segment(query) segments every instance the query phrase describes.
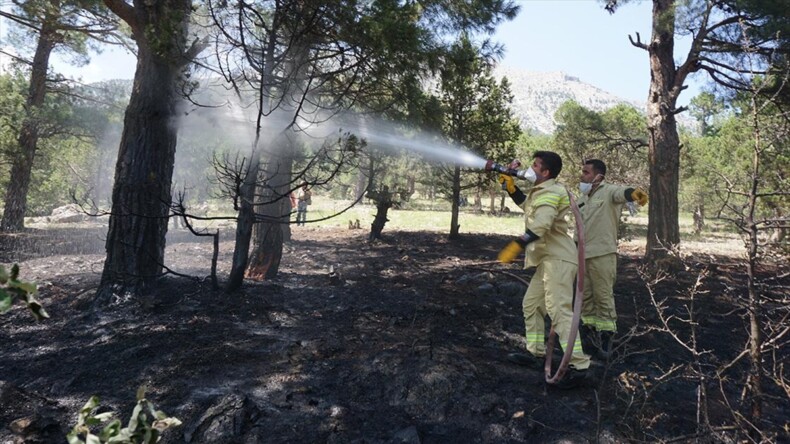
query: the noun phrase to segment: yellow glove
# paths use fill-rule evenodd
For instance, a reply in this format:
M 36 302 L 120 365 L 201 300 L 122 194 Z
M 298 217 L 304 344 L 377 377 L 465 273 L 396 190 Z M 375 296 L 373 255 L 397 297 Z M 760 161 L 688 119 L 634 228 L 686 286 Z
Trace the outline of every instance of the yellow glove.
M 631 197 L 632 200 L 641 206 L 647 205 L 648 201 L 648 194 L 644 191 L 640 189 L 637 188 L 632 192 Z
M 503 185 L 503 189 L 505 189 L 510 194 L 514 194 L 516 189 L 513 177 L 505 174 L 500 174 L 498 180 L 499 183 Z
M 497 258 L 499 262 L 504 263 L 510 263 L 514 261 L 524 249 L 520 242 L 516 240 L 512 241 L 505 247 L 500 251 Z
M 531 242 L 538 239 L 538 236 L 529 230 L 523 235 L 510 242 L 507 246 L 500 251 L 498 255 L 498 261 L 502 263 L 509 263 L 513 262 L 526 247 Z

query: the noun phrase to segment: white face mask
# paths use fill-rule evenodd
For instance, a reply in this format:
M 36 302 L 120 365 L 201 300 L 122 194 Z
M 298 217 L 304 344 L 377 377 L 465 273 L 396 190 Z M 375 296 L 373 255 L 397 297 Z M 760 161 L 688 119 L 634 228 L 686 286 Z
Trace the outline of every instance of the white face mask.
M 531 167 L 526 169 L 524 178 L 534 184 L 537 179 L 537 175 L 534 170 Z
M 585 195 L 589 195 L 595 186 L 599 185 L 604 178 L 601 174 L 597 174 L 591 183 L 581 182 L 579 186 L 581 193 Z

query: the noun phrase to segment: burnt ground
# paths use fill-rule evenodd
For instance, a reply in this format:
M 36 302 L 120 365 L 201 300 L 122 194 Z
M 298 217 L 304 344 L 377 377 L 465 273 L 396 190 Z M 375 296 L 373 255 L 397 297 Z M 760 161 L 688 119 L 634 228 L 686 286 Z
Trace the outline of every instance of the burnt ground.
M 151 294 L 97 311 L 90 309 L 102 264 L 104 227 L 36 230 L 0 239 L 0 263 L 20 262 L 23 279 L 39 282 L 41 299 L 52 318 L 38 324 L 21 305 L 0 317 L 0 442 L 60 442 L 76 421 L 77 412 L 91 395 L 100 395 L 104 410 L 114 410 L 122 420 L 130 416 L 136 389 L 146 383 L 149 399 L 165 412 L 184 421 L 181 427 L 166 432 L 163 442 L 277 443 L 282 442 L 380 443 L 533 442 L 618 442 L 740 438 L 732 410 L 747 411 L 739 397 L 746 375 L 746 360 L 739 360 L 725 371 L 723 382 L 710 378 L 706 384 L 711 428 L 697 435 L 698 393 L 690 354 L 670 335 L 652 328 L 660 323 L 639 270 L 642 265 L 639 252 L 622 253 L 616 290 L 620 332 L 635 331 L 635 335 L 622 336 L 616 355 L 609 363 L 595 363 L 595 381 L 587 387 L 564 391 L 545 385 L 542 373 L 507 363 L 506 353 L 523 350 L 522 285 L 512 274 L 527 280 L 531 273 L 491 262 L 508 237 L 491 235 L 466 235 L 452 243 L 441 233 L 386 231 L 384 241 L 368 244 L 367 231 L 294 226 L 296 240 L 287 243 L 279 278 L 263 282 L 246 282 L 242 291 L 232 294 L 211 290 L 208 282 L 167 276 Z M 687 258 L 686 267 L 654 286 L 654 293 L 676 315 L 685 316 L 689 289 L 705 265 L 710 271 L 694 300 L 700 349 L 712 351 L 702 357 L 699 367 L 708 372 L 729 362 L 741 352 L 746 340 L 745 310 L 737 303 L 745 291 L 744 265 L 731 258 Z M 174 271 L 203 277 L 209 272 L 210 242 L 174 232 L 169 237 L 167 263 Z M 762 427 L 767 440 L 786 441 L 790 409 L 787 394 L 767 377 Z M 763 291 L 776 298 L 789 286 L 785 267 L 760 270 L 763 279 L 775 279 Z M 231 233 L 222 233 L 220 277 L 227 276 L 232 250 Z M 786 361 L 787 346 L 765 359 L 771 363 Z M 682 339 L 688 337 L 687 324 L 672 321 Z M 330 264 L 340 276 L 329 275 Z

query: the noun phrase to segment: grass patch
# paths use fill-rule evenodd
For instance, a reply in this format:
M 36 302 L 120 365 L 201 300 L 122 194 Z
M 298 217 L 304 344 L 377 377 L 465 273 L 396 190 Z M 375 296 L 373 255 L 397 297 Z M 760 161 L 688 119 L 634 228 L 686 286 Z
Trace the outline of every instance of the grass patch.
M 424 210 L 390 209 L 388 213 L 388 221 L 384 231 L 390 230 L 450 232 L 451 212 L 448 210 Z M 459 214 L 460 233 L 467 233 L 512 234 L 517 235 L 523 233 L 525 226 L 523 213 L 511 213 L 507 215 L 498 216 L 482 213 L 476 213 L 464 207 Z M 359 220 L 362 229 L 369 229 L 376 212 L 375 206 L 367 204 L 359 204 L 337 217 L 316 223 L 317 227 L 347 227 L 349 222 Z M 342 209 L 347 203 L 336 202 L 334 203 L 323 203 L 311 206 L 308 215 L 309 220 L 328 216 Z
M 443 200 L 428 201 L 423 199 L 407 202 L 402 209 L 389 209 L 388 220 L 383 233 L 398 231 L 429 231 L 449 234 L 451 217 L 450 204 Z M 706 220 L 706 227 L 700 235 L 693 234 L 693 220 L 690 214 L 683 213 L 679 218 L 679 224 L 682 248 L 694 251 L 721 253 L 730 255 L 740 254 L 743 249 L 742 242 L 732 228 L 722 221 L 711 219 Z M 313 203 L 308 210 L 308 220 L 314 220 L 332 216 L 345 209 L 341 214 L 326 220 L 310 223 L 310 227 L 347 228 L 350 222 L 359 221 L 360 227 L 368 232 L 376 212 L 375 206 L 368 200 L 346 209 L 352 202 L 347 200 L 334 200 L 321 196 L 314 196 Z M 477 233 L 509 235 L 516 236 L 522 234 L 525 228 L 523 211 L 507 199 L 506 203 L 511 212 L 501 215 L 474 212 L 469 206 L 462 207 L 459 215 L 460 233 Z M 647 234 L 648 214 L 647 209 L 641 209 L 637 215 L 631 216 L 624 212 L 625 228 L 622 232 L 621 245 L 633 249 L 644 249 Z M 489 200 L 485 198 L 483 208 L 488 209 Z M 223 213 L 234 214 L 227 207 Z

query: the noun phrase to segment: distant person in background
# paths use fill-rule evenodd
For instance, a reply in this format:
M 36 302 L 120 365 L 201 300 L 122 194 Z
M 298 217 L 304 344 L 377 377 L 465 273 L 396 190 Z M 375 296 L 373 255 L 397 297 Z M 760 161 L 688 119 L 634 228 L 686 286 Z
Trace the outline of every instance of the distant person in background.
M 297 211 L 296 226 L 304 225 L 306 220 L 307 208 L 311 203 L 311 198 L 312 192 L 310 191 L 306 182 L 303 182 L 297 194 Z
M 296 195 L 292 192 L 291 191 L 288 195 L 290 203 L 290 206 L 291 210 L 296 209 L 298 205 L 297 204 L 297 200 Z
M 619 219 L 623 206 L 630 201 L 644 206 L 648 201 L 648 196 L 642 189 L 605 183 L 606 165 L 602 160 L 591 159 L 584 162 L 580 178 L 580 186 L 581 196 L 579 200 L 580 211 L 584 225 L 585 255 L 584 294 L 581 318 L 582 322 L 581 332 L 585 351 L 603 360 L 608 359 L 610 355 L 613 337 L 616 332 L 616 322 L 617 318 L 613 290 L 617 269 L 617 236 Z

